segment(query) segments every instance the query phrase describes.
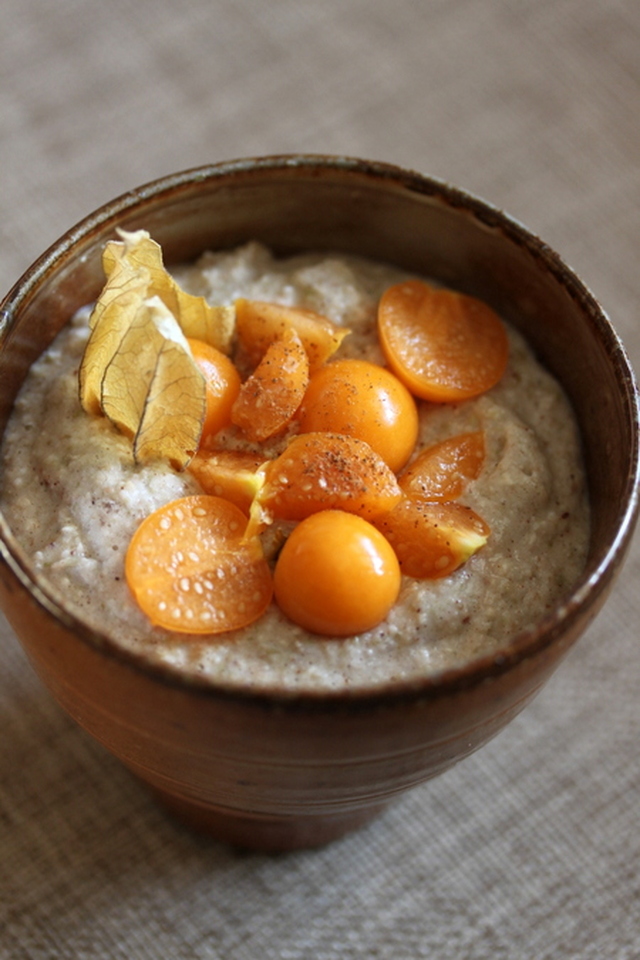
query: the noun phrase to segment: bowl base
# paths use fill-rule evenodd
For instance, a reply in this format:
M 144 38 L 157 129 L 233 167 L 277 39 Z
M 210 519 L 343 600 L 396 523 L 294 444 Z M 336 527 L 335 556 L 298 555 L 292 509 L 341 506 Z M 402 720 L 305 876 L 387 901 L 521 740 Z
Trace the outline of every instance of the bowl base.
M 153 793 L 160 805 L 174 818 L 190 829 L 240 849 L 266 853 L 280 853 L 323 846 L 364 825 L 384 810 L 387 803 L 337 814 L 308 815 L 284 817 L 271 817 L 248 813 L 238 813 L 203 804 L 181 797 L 176 796 L 154 788 Z

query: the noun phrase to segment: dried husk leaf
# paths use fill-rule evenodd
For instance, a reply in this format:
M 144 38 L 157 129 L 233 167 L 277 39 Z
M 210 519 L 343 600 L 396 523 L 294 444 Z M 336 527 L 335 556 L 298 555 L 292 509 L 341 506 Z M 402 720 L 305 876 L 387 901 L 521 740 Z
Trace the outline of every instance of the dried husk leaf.
M 180 319 L 183 332 L 188 338 L 201 340 L 213 346 L 226 355 L 230 355 L 235 329 L 235 307 L 231 305 L 208 305 L 204 299 L 191 297 L 187 304 L 183 303 L 184 298 L 188 295 L 181 291 L 180 302 Z
M 118 231 L 122 241 L 113 241 L 106 245 L 103 257 L 103 266 L 108 277 L 116 274 L 120 266 L 125 262 L 134 268 L 147 271 L 150 277 L 149 296 L 159 296 L 177 319 L 186 337 L 203 340 L 226 354 L 230 352 L 235 329 L 235 307 L 228 305 L 209 305 L 203 297 L 192 295 L 184 291 L 165 269 L 160 245 L 149 237 L 148 231 L 141 230 L 134 232 Z
M 182 470 L 188 465 L 198 448 L 206 406 L 205 379 L 195 365 L 190 352 L 185 351 L 181 344 L 165 338 L 158 355 L 134 442 L 134 459 L 140 463 L 159 458 L 167 459 L 175 469 Z
M 182 336 L 176 321 L 158 298 L 151 298 L 140 303 L 111 360 L 104 371 L 101 387 L 100 403 L 102 411 L 121 432 L 133 439 L 137 433 L 160 352 L 168 335 Z M 189 353 L 186 342 L 181 346 Z
M 119 269 L 112 282 L 107 284 L 92 313 L 91 322 L 92 330 L 87 343 L 79 371 L 80 405 L 90 414 L 97 415 L 101 413 L 101 394 L 104 372 L 118 350 L 124 336 L 134 320 L 147 295 L 149 284 L 149 275 L 146 270 L 135 269 L 129 264 Z
M 187 344 L 187 336 L 203 340 L 221 349 L 229 350 L 235 322 L 234 307 L 210 307 L 203 298 L 186 294 L 164 268 L 161 248 L 143 229 L 134 233 L 120 232 L 121 240 L 108 243 L 103 253 L 103 266 L 108 279 L 90 318 L 91 332 L 80 368 L 80 397 L 83 408 L 90 414 L 105 414 L 116 428 L 133 440 L 135 461 L 167 458 L 177 470 L 187 466 L 199 445 L 206 408 L 206 382 Z

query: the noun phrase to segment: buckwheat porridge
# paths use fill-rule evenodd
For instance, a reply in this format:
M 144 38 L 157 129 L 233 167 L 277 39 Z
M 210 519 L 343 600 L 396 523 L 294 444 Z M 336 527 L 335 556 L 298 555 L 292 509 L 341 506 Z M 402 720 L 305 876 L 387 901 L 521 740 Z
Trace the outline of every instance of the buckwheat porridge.
M 176 470 L 165 461 L 135 464 L 129 440 L 104 417 L 88 416 L 78 400 L 78 371 L 89 333 L 89 307 L 78 312 L 32 369 L 17 400 L 2 448 L 0 505 L 24 550 L 60 600 L 96 630 L 109 633 L 119 644 L 184 675 L 206 677 L 230 686 L 322 690 L 364 687 L 435 673 L 496 649 L 504 640 L 537 620 L 568 591 L 584 567 L 589 531 L 588 506 L 577 425 L 561 388 L 537 362 L 520 335 L 508 327 L 509 359 L 499 383 L 477 398 L 459 403 L 419 402 L 418 451 L 452 435 L 482 430 L 485 449 L 484 466 L 457 499 L 481 516 L 491 530 L 486 544 L 450 575 L 437 579 L 419 579 L 403 575 L 397 600 L 383 622 L 359 635 L 327 638 L 309 632 L 286 617 L 274 600 L 252 625 L 213 636 L 176 633 L 152 625 L 133 599 L 124 574 L 125 551 L 141 521 L 163 504 L 203 490 L 189 470 Z M 238 297 L 309 308 L 350 330 L 334 358 L 361 358 L 385 364 L 374 321 L 382 292 L 407 277 L 386 266 L 356 259 L 322 255 L 278 260 L 256 242 L 231 252 L 207 253 L 197 263 L 173 272 L 183 289 L 218 304 L 232 304 Z M 278 436 L 262 445 L 265 457 L 275 457 L 284 448 L 285 438 Z M 224 428 L 220 438 L 229 446 L 240 444 L 237 428 Z

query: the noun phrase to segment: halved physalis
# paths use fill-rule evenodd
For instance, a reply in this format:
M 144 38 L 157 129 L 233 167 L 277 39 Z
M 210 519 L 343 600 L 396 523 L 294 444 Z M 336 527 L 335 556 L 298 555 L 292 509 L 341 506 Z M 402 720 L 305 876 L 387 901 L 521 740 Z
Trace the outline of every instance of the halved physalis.
M 255 370 L 242 385 L 231 412 L 231 421 L 241 428 L 247 438 L 255 442 L 261 442 L 273 436 L 284 428 L 290 422 L 301 403 L 309 380 L 309 361 L 301 340 L 295 329 L 287 329 L 270 344 Z
M 257 365 L 271 343 L 290 329 L 294 329 L 300 338 L 308 357 L 311 373 L 319 368 L 339 347 L 349 330 L 338 326 L 326 317 L 314 311 L 297 307 L 280 305 L 275 303 L 242 299 L 235 300 L 237 336 L 251 365 Z
M 264 464 L 259 471 L 263 482 L 251 508 L 250 531 L 258 530 L 274 518 L 299 521 L 316 512 L 327 509 L 338 509 L 370 519 L 389 512 L 401 498 L 402 494 L 394 473 L 366 442 L 341 435 L 321 432 L 301 434 L 294 438 L 280 456 Z
M 231 411 L 240 391 L 241 383 L 240 375 L 231 360 L 219 350 L 203 341 L 189 338 L 188 343 L 194 360 L 204 377 L 206 386 L 206 411 L 202 428 L 202 439 L 216 434 L 231 423 Z
M 503 375 L 508 360 L 508 340 L 505 328 L 497 314 L 484 302 L 461 293 L 433 287 L 421 281 L 411 280 L 392 286 L 382 295 L 378 312 L 378 328 L 381 345 L 390 367 L 414 395 L 432 402 L 458 402 L 477 396 L 494 386 Z
M 325 364 L 311 378 L 300 409 L 299 422 L 301 432 L 329 431 L 355 437 L 365 441 L 381 456 L 395 473 L 402 468 L 414 449 L 418 434 L 418 415 L 415 401 L 407 389 L 395 375 L 385 368 L 361 359 L 342 359 Z
M 271 571 L 263 555 L 259 540 L 243 538 L 248 518 L 234 505 L 221 498 L 203 495 L 182 498 L 161 507 L 143 521 L 133 536 L 126 555 L 125 570 L 127 582 L 139 606 L 154 625 L 176 632 L 194 634 L 215 634 L 244 627 L 261 617 L 271 600 L 273 587 Z
M 477 479 L 483 467 L 485 456 L 484 434 L 481 430 L 455 435 L 424 449 L 399 477 L 399 485 L 405 494 L 423 499 L 444 501 L 457 499 L 471 480 Z
M 455 502 L 431 502 L 405 496 L 389 514 L 374 521 L 375 525 L 386 537 L 394 549 L 403 574 L 418 579 L 436 579 L 449 575 L 466 561 L 487 542 L 490 531 L 484 520 L 468 507 Z
M 384 536 L 363 518 L 338 510 L 326 510 L 309 516 L 295 527 L 279 554 L 274 575 L 275 596 L 281 610 L 293 621 L 309 631 L 330 636 L 348 636 L 371 629 L 384 619 L 397 599 L 401 581 L 400 569 L 394 551 Z
M 264 463 L 264 456 L 250 452 L 229 449 L 216 451 L 201 450 L 190 462 L 188 469 L 198 482 L 206 494 L 221 497 L 230 501 L 247 513 L 259 487 L 257 475 L 258 468 Z

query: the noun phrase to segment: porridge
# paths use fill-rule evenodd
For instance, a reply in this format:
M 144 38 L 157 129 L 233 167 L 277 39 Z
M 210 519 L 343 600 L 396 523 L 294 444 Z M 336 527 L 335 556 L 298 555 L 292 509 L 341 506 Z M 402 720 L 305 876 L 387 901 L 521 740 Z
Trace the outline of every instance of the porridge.
M 82 619 L 126 648 L 181 674 L 241 687 L 328 690 L 364 687 L 433 674 L 494 650 L 508 637 L 534 623 L 570 589 L 584 566 L 589 532 L 587 497 L 577 427 L 561 387 L 538 363 L 517 331 L 507 327 L 508 361 L 500 381 L 479 396 L 462 402 L 418 400 L 416 453 L 455 435 L 483 435 L 483 466 L 454 499 L 483 520 L 490 531 L 487 541 L 449 575 L 431 580 L 402 574 L 397 598 L 381 623 L 351 635 L 327 638 L 292 621 L 273 600 L 254 623 L 212 636 L 177 633 L 152 624 L 135 602 L 125 577 L 125 553 L 141 521 L 167 503 L 204 492 L 195 472 L 174 468 L 166 459 L 135 463 L 130 439 L 113 428 L 108 418 L 88 415 L 78 401 L 78 373 L 88 340 L 90 307 L 80 311 L 33 366 L 17 400 L 2 449 L 0 502 L 14 533 L 53 592 Z M 312 254 L 278 261 L 262 245 L 252 243 L 232 252 L 207 253 L 196 263 L 173 272 L 182 289 L 213 303 L 228 305 L 240 298 L 306 308 L 329 318 L 336 327 L 349 330 L 331 360 L 364 360 L 381 366 L 386 360 L 375 328 L 379 300 L 390 287 L 410 279 L 391 267 L 351 258 Z M 234 426 L 221 428 L 215 439 L 227 449 L 259 453 L 269 461 L 284 453 L 292 431 L 248 443 Z M 291 528 L 276 522 L 264 535 L 286 537 Z

